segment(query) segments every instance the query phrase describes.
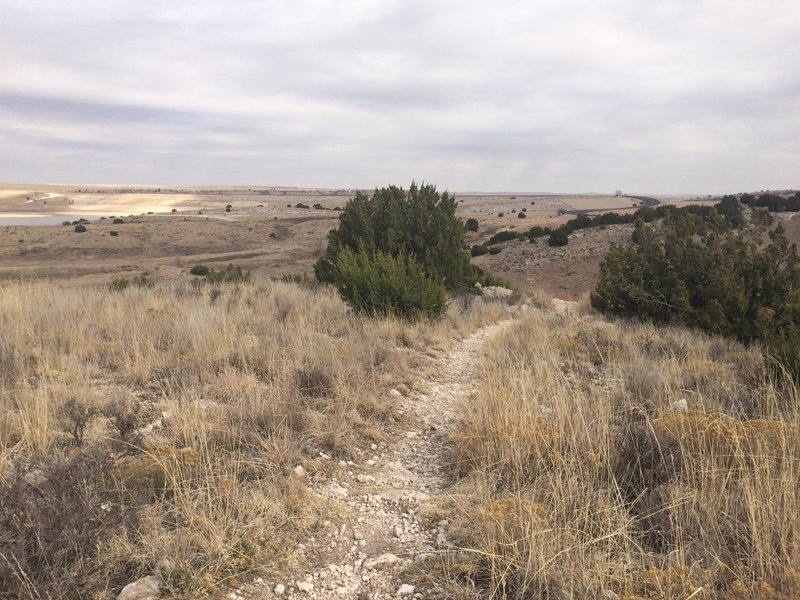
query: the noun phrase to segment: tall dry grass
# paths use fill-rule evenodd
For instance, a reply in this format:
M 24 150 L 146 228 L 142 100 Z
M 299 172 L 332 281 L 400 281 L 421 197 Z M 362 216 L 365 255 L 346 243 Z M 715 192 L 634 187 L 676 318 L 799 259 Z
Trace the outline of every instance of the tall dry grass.
M 215 287 L 180 284 L 112 291 L 105 289 L 67 289 L 44 284 L 6 284 L 0 289 L 0 597 L 105 597 L 138 576 L 158 571 L 170 593 L 190 598 L 219 592 L 232 582 L 290 567 L 296 562 L 297 541 L 330 511 L 292 471 L 301 464 L 311 477 L 322 476 L 338 459 L 359 459 L 363 447 L 383 438 L 398 416 L 386 393 L 388 386 L 415 385 L 414 369 L 423 353 L 446 345 L 485 322 L 500 317 L 507 308 L 478 300 L 454 302 L 444 320 L 434 324 L 365 319 L 351 313 L 331 291 L 275 281 Z M 320 460 L 320 452 L 335 460 Z
M 797 388 L 769 378 L 757 350 L 683 330 L 607 323 L 579 316 L 536 311 L 490 343 L 479 372 L 477 393 L 463 405 L 463 419 L 453 437 L 452 469 L 457 481 L 448 500 L 436 509 L 450 520 L 455 550 L 444 553 L 429 581 L 433 595 L 456 598 L 757 598 L 786 599 L 800 597 L 800 432 Z

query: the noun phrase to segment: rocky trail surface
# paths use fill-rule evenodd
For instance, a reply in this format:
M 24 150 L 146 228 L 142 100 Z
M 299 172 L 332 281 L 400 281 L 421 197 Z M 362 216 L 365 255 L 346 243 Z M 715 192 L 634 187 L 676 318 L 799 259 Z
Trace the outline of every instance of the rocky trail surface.
M 390 391 L 408 417 L 409 427 L 387 443 L 372 446 L 360 463 L 341 461 L 331 476 L 324 481 L 308 483 L 316 493 L 341 505 L 344 518 L 339 525 L 326 521 L 320 531 L 306 541 L 301 549 L 309 556 L 324 556 L 324 566 L 298 577 L 281 581 L 256 580 L 253 584 L 231 592 L 230 598 L 269 598 L 381 600 L 391 598 L 423 598 L 403 576 L 403 570 L 415 562 L 427 560 L 438 550 L 448 545 L 448 521 L 424 522 L 421 516 L 421 506 L 443 491 L 446 485 L 445 470 L 448 431 L 456 420 L 458 403 L 474 392 L 474 373 L 484 341 L 508 325 L 510 320 L 483 327 L 460 343 L 452 350 L 433 360 L 436 366 L 418 388 L 404 397 L 394 389 Z M 294 471 L 296 476 L 306 477 L 304 470 L 300 467 Z M 331 460 L 323 454 L 319 460 Z

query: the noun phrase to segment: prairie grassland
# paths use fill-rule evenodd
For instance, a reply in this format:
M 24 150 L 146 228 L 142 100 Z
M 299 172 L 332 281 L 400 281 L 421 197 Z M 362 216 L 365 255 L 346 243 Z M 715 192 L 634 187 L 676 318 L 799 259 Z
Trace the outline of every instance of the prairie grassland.
M 505 308 L 479 300 L 453 303 L 446 317 L 436 324 L 364 319 L 352 314 L 331 290 L 258 280 L 248 285 L 128 287 L 122 291 L 95 288 L 67 289 L 45 284 L 6 284 L 0 290 L 0 597 L 106 598 L 137 577 L 158 571 L 173 597 L 219 595 L 237 581 L 293 568 L 298 541 L 332 512 L 293 472 L 301 464 L 310 479 L 322 475 L 340 459 L 359 460 L 363 447 L 382 439 L 401 419 L 386 391 L 389 386 L 413 388 L 420 357 L 432 348 L 441 348 L 483 323 L 500 317 Z M 319 460 L 321 451 L 334 460 Z
M 800 597 L 800 436 L 798 392 L 792 385 L 778 383 L 767 375 L 759 352 L 733 342 L 677 329 L 659 329 L 646 325 L 611 324 L 583 317 L 536 311 L 490 343 L 478 374 L 477 393 L 463 407 L 463 419 L 453 435 L 452 468 L 456 481 L 450 495 L 431 508 L 431 518 L 449 518 L 455 549 L 443 553 L 437 567 L 422 576 L 438 598 L 622 598 L 631 599 L 742 598 L 787 599 Z

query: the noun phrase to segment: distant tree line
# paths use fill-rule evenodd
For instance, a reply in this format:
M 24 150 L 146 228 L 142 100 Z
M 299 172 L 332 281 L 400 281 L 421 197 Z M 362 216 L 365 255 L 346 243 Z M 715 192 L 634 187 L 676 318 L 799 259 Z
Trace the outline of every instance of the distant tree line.
M 747 193 L 743 194 L 738 200 L 743 204 L 753 207 L 767 208 L 771 212 L 800 212 L 800 191 L 787 197 L 772 193 L 763 193 L 757 196 Z M 723 198 L 729 198 L 728 195 Z
M 525 231 L 498 231 L 482 245 L 489 247 L 504 242 L 526 238 L 532 242 L 543 237 L 548 237 L 548 243 L 552 246 L 563 246 L 567 244 L 571 233 L 578 230 L 611 225 L 631 224 L 639 220 L 649 223 L 678 211 L 690 214 L 700 215 L 707 219 L 714 207 L 706 205 L 690 205 L 679 208 L 670 204 L 662 204 L 658 206 L 642 206 L 636 212 L 622 215 L 614 212 L 608 212 L 596 216 L 580 215 L 553 229 L 536 225 Z M 800 191 L 786 197 L 770 193 L 764 193 L 757 196 L 749 194 L 723 196 L 722 201 L 715 206 L 718 214 L 736 212 L 741 215 L 742 205 L 758 208 L 765 208 L 771 212 L 800 212 Z M 478 249 L 478 253 L 485 253 Z
M 614 212 L 609 212 L 594 216 L 582 214 L 568 221 L 557 228 L 535 225 L 525 231 L 502 230 L 496 233 L 485 242 L 484 246 L 489 247 L 504 242 L 517 239 L 527 239 L 532 242 L 547 236 L 549 245 L 554 246 L 566 245 L 570 234 L 577 230 L 620 224 L 632 224 L 638 219 L 649 222 L 662 217 L 669 211 L 678 209 L 669 205 L 662 205 L 657 207 L 643 207 L 631 214 L 621 214 Z M 706 207 L 685 207 L 692 210 Z M 485 253 L 481 249 L 476 252 Z

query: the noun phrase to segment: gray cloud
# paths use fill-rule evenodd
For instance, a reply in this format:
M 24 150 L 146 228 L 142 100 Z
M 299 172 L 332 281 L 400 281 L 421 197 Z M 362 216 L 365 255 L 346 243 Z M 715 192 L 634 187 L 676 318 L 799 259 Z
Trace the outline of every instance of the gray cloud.
M 234 5 L 216 0 L 104 1 L 4 0 L 0 40 L 0 180 L 114 182 L 181 184 L 228 183 L 350 187 L 428 180 L 450 189 L 587 191 L 710 192 L 800 186 L 796 167 L 800 162 L 800 6 L 796 1 L 712 0 L 643 3 L 630 0 L 500 1 L 490 5 L 472 0 L 359 0 L 239 1 Z

